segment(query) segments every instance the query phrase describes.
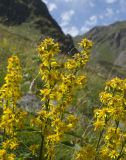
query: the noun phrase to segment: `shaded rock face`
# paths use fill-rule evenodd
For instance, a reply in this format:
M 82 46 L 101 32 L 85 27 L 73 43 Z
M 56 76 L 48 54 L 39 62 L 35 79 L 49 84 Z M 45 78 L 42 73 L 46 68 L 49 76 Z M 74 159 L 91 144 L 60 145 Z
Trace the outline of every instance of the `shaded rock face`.
M 42 36 L 41 40 L 42 39 L 46 37 L 51 37 L 53 38 L 61 44 L 61 48 L 62 52 L 74 54 L 74 53 L 78 51 L 74 48 L 74 44 L 71 36 L 67 35 L 67 37 L 63 32 L 60 27 L 57 23 L 51 16 L 49 12 L 45 3 L 40 0 L 0 0 L 0 22 L 6 25 L 20 25 L 26 22 L 27 23 L 29 23 L 33 27 L 41 32 Z
M 30 12 L 26 5 L 22 3 L 22 5 L 20 2 L 13 0 L 4 0 L 0 2 L 0 15 L 2 18 L 2 20 L 1 21 L 6 24 L 20 24 L 25 21 L 26 21 L 27 17 L 29 17 L 30 13 Z
M 35 18 L 34 16 L 42 16 L 46 18 L 46 20 L 50 20 L 55 26 L 60 28 L 56 23 L 51 17 L 45 4 L 40 0 L 4 0 L 0 1 L 0 15 L 2 18 L 2 22 L 8 24 L 12 24 L 10 25 L 15 24 L 13 25 L 17 24 L 17 25 L 29 20 Z

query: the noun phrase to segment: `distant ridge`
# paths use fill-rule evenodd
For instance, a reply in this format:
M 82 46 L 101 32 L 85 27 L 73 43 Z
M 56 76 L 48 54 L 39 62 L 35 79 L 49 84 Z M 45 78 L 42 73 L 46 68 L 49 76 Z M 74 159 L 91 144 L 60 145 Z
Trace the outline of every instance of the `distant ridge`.
M 75 37 L 74 41 L 75 41 L 76 44 L 80 39 L 84 37 L 88 37 L 90 39 L 94 42 L 94 47 L 92 53 L 93 51 L 92 57 L 92 61 L 94 61 L 104 65 L 105 63 L 107 67 L 108 65 L 109 64 L 122 67 L 126 68 L 126 21 L 119 21 L 107 26 L 101 26 L 95 27 L 88 32 L 83 35 Z

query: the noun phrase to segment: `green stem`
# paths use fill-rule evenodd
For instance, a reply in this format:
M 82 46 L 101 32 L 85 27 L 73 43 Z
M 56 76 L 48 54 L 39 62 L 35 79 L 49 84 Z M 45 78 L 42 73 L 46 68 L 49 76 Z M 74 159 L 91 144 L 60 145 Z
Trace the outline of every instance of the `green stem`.
M 117 160 L 119 160 L 122 156 L 124 154 L 122 154 L 124 146 L 125 146 L 125 141 L 122 145 L 122 146 L 119 156 L 118 155 Z
M 99 139 L 97 144 L 96 151 L 98 151 L 100 142 L 102 137 L 103 131 L 103 129 L 100 133 Z
M 119 121 L 116 120 L 115 122 L 116 124 L 116 128 L 115 133 L 116 133 L 119 125 Z
M 5 136 L 6 132 L 5 134 L 5 129 L 4 127 L 3 136 L 3 143 L 5 140 Z
M 41 142 L 40 151 L 39 160 L 44 160 L 43 150 L 44 142 L 44 135 L 42 135 L 41 138 Z
M 96 160 L 97 157 L 99 153 L 99 147 L 100 143 L 103 133 L 104 130 L 102 128 L 102 131 L 100 133 L 97 145 L 96 150 L 97 154 L 98 153 L 95 158 L 95 160 Z

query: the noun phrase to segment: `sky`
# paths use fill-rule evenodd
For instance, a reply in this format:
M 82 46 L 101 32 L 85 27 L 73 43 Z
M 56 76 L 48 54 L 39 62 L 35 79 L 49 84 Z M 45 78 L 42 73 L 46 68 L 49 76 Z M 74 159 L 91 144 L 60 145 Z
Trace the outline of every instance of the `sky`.
M 92 28 L 96 26 L 99 26 L 108 25 L 117 21 L 119 21 L 126 20 L 126 0 L 42 0 L 46 3 L 51 15 L 53 16 L 53 17 L 58 23 L 61 27 L 65 34 L 70 34 L 73 36 L 79 35 L 83 34 L 88 31 Z

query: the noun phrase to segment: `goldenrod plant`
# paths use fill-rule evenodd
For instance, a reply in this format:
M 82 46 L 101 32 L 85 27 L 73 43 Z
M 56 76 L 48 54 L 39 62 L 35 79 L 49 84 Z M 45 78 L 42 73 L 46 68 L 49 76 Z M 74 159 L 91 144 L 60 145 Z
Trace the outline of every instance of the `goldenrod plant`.
M 23 127 L 23 121 L 24 117 L 26 114 L 26 112 L 20 110 L 16 105 L 17 101 L 20 97 L 21 96 L 20 85 L 22 78 L 20 62 L 17 56 L 13 56 L 8 59 L 7 74 L 5 78 L 5 84 L 1 87 L 0 92 L 0 107 L 2 108 L 2 112 L 0 118 L 0 132 L 3 138 L 0 146 L 0 159 L 5 160 L 14 160 L 16 157 L 15 151 L 18 147 L 19 146 L 19 142 L 17 136 L 17 130 Z
M 83 143 L 86 145 L 81 146 L 78 151 L 75 152 L 75 157 L 73 157 L 77 160 L 125 160 L 126 158 L 126 128 L 125 130 L 126 124 L 126 79 L 121 79 L 116 77 L 111 80 L 107 81 L 106 84 L 104 92 L 100 92 L 100 98 L 101 106 L 97 109 L 95 109 L 94 114 L 94 118 L 95 118 L 93 123 L 94 127 L 94 132 L 97 133 L 97 140 L 93 143 Z
M 39 156 L 39 160 L 54 160 L 55 158 L 55 151 L 56 145 L 60 143 L 63 138 L 65 133 L 71 131 L 75 128 L 78 119 L 75 114 L 70 113 L 70 105 L 72 101 L 73 92 L 75 88 L 85 84 L 86 80 L 86 76 L 84 75 L 80 75 L 79 70 L 83 67 L 84 67 L 88 60 L 89 54 L 90 49 L 92 45 L 91 41 L 85 39 L 80 43 L 80 47 L 83 48 L 81 52 L 74 55 L 73 58 L 69 59 L 65 62 L 61 64 L 56 59 L 57 54 L 60 52 L 58 43 L 55 43 L 53 39 L 49 38 L 46 38 L 40 45 L 38 49 L 39 54 L 41 61 L 40 69 L 41 77 L 41 78 L 44 83 L 44 88 L 41 89 L 41 94 L 42 98 L 41 99 L 43 103 L 41 110 L 37 113 L 37 118 L 33 119 L 31 124 L 36 126 L 39 128 L 41 136 L 41 141 L 39 151 L 40 149 Z
M 105 91 L 100 94 L 100 100 L 102 104 L 102 107 L 98 109 L 95 110 L 95 123 L 94 121 L 95 130 L 99 132 L 100 136 L 99 137 L 99 141 L 98 141 L 96 150 L 97 152 L 96 156 L 100 158 L 98 159 L 108 159 L 125 160 L 126 156 L 126 128 L 125 130 L 126 124 L 126 79 L 121 79 L 116 77 L 111 80 L 107 82 L 106 83 Z

